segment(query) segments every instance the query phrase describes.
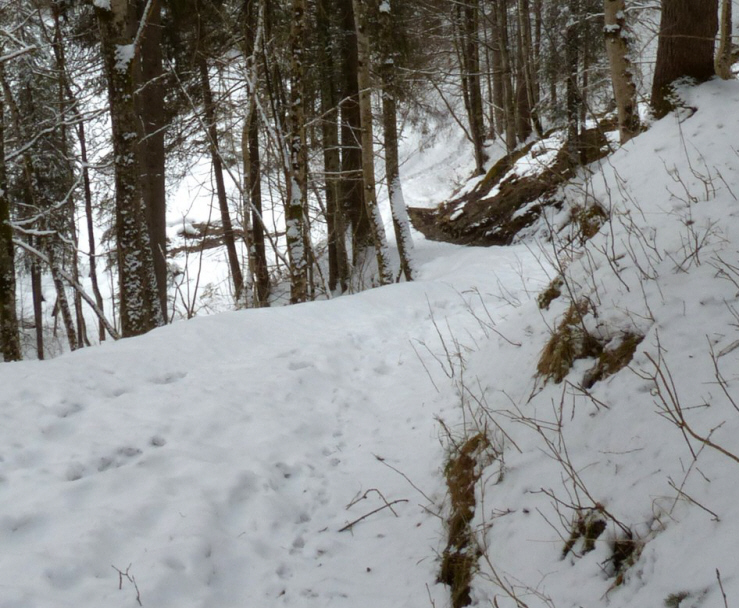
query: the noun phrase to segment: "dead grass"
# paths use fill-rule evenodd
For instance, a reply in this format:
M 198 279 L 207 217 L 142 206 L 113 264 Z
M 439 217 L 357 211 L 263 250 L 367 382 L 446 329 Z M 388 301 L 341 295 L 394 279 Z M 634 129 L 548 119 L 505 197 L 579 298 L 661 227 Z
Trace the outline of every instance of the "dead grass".
M 550 283 L 544 291 L 537 296 L 537 302 L 539 309 L 548 310 L 551 303 L 556 299 L 561 296 L 561 290 L 563 286 L 563 280 L 561 276 L 556 276 Z
M 445 475 L 451 507 L 450 514 L 446 522 L 448 539 L 447 546 L 443 553 L 438 581 L 450 587 L 452 608 L 458 608 L 471 604 L 470 585 L 477 566 L 479 551 L 470 526 L 474 516 L 476 503 L 475 486 L 481 474 L 481 460 L 491 447 L 487 436 L 480 432 L 471 436 L 458 446 L 448 460 L 445 470 Z
M 592 387 L 596 383 L 616 373 L 628 365 L 631 361 L 638 346 L 642 341 L 644 337 L 640 335 L 631 333 L 626 333 L 616 348 L 604 349 L 600 354 L 596 363 L 585 375 L 582 382 L 582 386 L 587 389 Z
M 602 347 L 596 338 L 590 335 L 583 326 L 582 319 L 587 312 L 589 307 L 585 301 L 577 304 L 573 303 L 543 349 L 537 365 L 537 371 L 539 375 L 547 380 L 552 379 L 555 383 L 559 383 L 566 377 L 575 361 L 579 359 L 599 356 L 602 351 Z

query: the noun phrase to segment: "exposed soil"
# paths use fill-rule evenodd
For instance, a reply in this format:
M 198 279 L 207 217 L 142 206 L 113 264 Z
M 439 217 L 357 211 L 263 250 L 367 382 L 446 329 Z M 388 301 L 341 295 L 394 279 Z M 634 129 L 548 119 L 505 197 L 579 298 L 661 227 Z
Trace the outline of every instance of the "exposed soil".
M 518 232 L 530 225 L 539 217 L 543 207 L 562 204 L 556 196 L 557 187 L 573 175 L 572 165 L 565 146 L 558 153 L 553 163 L 540 174 L 521 176 L 507 174 L 518 160 L 530 152 L 535 142 L 497 161 L 488 172 L 483 180 L 468 193 L 442 203 L 435 209 L 409 208 L 409 214 L 414 227 L 431 240 L 443 241 L 466 245 L 490 246 L 510 244 Z M 590 163 L 609 154 L 609 148 L 602 128 L 588 130 L 584 134 L 583 163 Z

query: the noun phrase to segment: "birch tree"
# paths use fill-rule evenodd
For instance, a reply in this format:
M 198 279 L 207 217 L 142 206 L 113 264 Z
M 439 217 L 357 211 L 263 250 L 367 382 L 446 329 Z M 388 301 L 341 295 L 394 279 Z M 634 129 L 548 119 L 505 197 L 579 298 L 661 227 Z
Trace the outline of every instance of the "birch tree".
M 380 9 L 382 61 L 380 68 L 382 80 L 382 101 L 385 154 L 386 182 L 400 260 L 401 270 L 408 282 L 414 279 L 413 242 L 400 177 L 398 151 L 397 115 L 397 53 L 393 53 L 393 41 L 398 38 L 392 26 L 396 22 L 392 9 L 394 4 L 389 0 L 383 0 Z
M 640 125 L 637 102 L 637 92 L 634 80 L 631 59 L 630 35 L 626 27 L 626 0 L 605 0 L 604 4 L 605 26 L 604 30 L 606 47 L 610 67 L 612 86 L 617 108 L 620 139 L 622 144 L 636 135 L 639 131 Z

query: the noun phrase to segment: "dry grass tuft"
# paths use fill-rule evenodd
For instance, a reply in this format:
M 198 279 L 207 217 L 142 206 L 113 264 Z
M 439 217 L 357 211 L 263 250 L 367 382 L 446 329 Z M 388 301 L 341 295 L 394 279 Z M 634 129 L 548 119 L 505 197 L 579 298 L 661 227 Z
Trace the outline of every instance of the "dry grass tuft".
M 574 362 L 579 359 L 599 356 L 603 350 L 598 340 L 589 334 L 583 326 L 582 319 L 587 312 L 589 307 L 585 301 L 570 306 L 563 319 L 544 347 L 537 365 L 538 375 L 548 380 L 551 379 L 558 384 L 566 377 Z
M 631 361 L 638 346 L 642 341 L 644 336 L 631 333 L 626 333 L 616 348 L 604 349 L 599 356 L 595 366 L 588 371 L 585 375 L 582 382 L 582 386 L 587 389 L 591 388 L 594 384 L 616 373 L 628 365 Z
M 475 513 L 475 485 L 479 479 L 481 472 L 480 464 L 484 456 L 491 448 L 488 438 L 484 433 L 480 432 L 468 438 L 458 446 L 450 457 L 445 469 L 445 474 L 451 505 L 451 511 L 447 521 L 448 544 L 442 555 L 442 563 L 438 577 L 438 581 L 450 587 L 453 608 L 461 608 L 471 603 L 470 586 L 477 564 L 479 553 L 470 525 Z
M 550 283 L 545 290 L 540 293 L 537 297 L 537 302 L 539 309 L 548 310 L 551 303 L 556 299 L 561 296 L 561 290 L 564 284 L 563 280 L 561 276 L 556 276 Z

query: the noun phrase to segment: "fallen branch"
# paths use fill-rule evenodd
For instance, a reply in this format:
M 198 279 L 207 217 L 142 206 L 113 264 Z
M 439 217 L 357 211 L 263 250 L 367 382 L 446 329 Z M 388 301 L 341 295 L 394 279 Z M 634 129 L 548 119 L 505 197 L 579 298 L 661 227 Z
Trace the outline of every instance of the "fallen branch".
M 409 502 L 407 499 L 397 499 L 378 508 L 370 512 L 347 524 L 338 531 L 341 532 L 349 530 L 356 524 L 376 513 L 389 507 L 392 511 L 392 505 Z

